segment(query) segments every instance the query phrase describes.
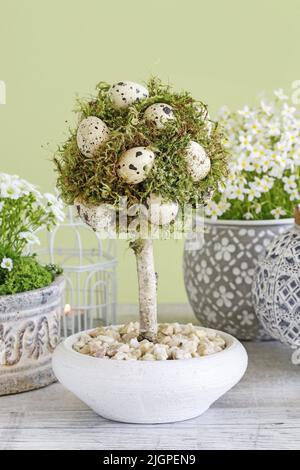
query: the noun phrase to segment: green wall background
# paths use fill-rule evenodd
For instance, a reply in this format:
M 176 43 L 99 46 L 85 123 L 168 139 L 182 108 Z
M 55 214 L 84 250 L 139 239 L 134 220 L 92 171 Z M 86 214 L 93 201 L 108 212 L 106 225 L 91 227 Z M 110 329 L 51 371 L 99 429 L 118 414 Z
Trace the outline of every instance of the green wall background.
M 75 95 L 83 96 L 93 92 L 95 84 L 102 79 L 111 82 L 122 80 L 145 81 L 150 74 L 160 75 L 163 80 L 172 82 L 175 87 L 189 89 L 195 96 L 209 103 L 212 116 L 223 103 L 235 107 L 251 101 L 259 91 L 282 87 L 290 91 L 292 81 L 300 78 L 299 61 L 300 39 L 300 0 L 294 0 L 186 0 L 13 0 L 0 0 L 0 79 L 5 81 L 7 89 L 7 105 L 0 105 L 0 149 L 1 171 L 18 174 L 37 184 L 44 190 L 52 190 L 56 181 L 50 158 L 58 144 L 64 140 L 68 126 L 73 122 L 72 112 Z M 156 261 L 160 277 L 159 302 L 186 302 L 181 270 L 183 243 L 174 241 L 156 242 Z M 124 302 L 136 302 L 137 287 L 133 257 L 123 241 L 118 244 L 119 270 L 119 301 Z

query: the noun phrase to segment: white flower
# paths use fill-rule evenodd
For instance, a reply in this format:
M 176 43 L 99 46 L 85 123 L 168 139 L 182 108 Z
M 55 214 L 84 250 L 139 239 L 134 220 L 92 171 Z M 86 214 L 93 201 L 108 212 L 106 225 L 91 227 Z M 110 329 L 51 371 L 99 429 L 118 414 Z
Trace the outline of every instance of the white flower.
M 260 214 L 261 212 L 262 207 L 260 203 L 255 202 L 255 203 L 251 205 L 251 209 L 253 209 L 254 210 L 256 214 Z
M 261 100 L 261 107 L 263 111 L 266 115 L 271 116 L 273 110 L 272 106 L 267 104 L 264 100 Z
M 249 185 L 249 189 L 246 189 L 245 192 L 247 193 L 248 197 L 248 201 L 253 201 L 253 199 L 258 198 L 261 196 L 261 193 L 259 185 L 256 180 L 255 182 L 250 182 Z
M 45 193 L 44 196 L 47 201 L 48 205 L 48 211 L 52 213 L 56 219 L 57 222 L 63 222 L 65 217 L 64 214 L 63 209 L 63 205 L 62 200 L 50 193 Z
M 9 182 L 5 183 L 2 183 L 1 186 L 1 197 L 15 200 L 20 198 L 21 197 L 21 193 L 19 188 L 15 182 Z
M 288 100 L 288 96 L 284 94 L 284 93 L 283 89 L 278 89 L 273 91 L 274 95 L 280 100 L 283 101 Z
M 286 211 L 281 208 L 282 207 L 278 207 L 274 209 L 269 212 L 274 216 L 275 219 L 279 219 L 282 216 L 286 215 Z
M 244 106 L 244 108 L 243 109 L 238 111 L 238 115 L 239 114 L 244 117 L 247 118 L 248 118 L 252 116 L 252 112 L 249 107 L 250 106 Z
M 7 258 L 5 256 L 2 260 L 1 264 L 1 268 L 6 269 L 9 271 L 12 271 L 13 267 L 13 262 L 11 258 Z
M 26 232 L 20 232 L 19 234 L 19 238 L 22 239 L 27 240 L 25 241 L 29 244 L 40 244 L 40 240 L 39 239 L 34 233 L 28 231 Z
M 290 194 L 290 200 L 293 201 L 298 201 L 300 200 L 300 196 L 298 191 L 299 190 L 295 189 L 291 191 Z
M 284 190 L 289 193 L 290 193 L 296 189 L 297 187 L 296 180 L 296 176 L 294 175 L 289 175 L 291 176 L 286 177 L 288 176 L 283 177 L 282 180 L 284 183 Z
M 231 199 L 237 199 L 241 201 L 243 201 L 245 197 L 245 189 L 243 186 L 239 185 L 235 186 L 232 186 L 231 191 L 229 197 Z
M 283 106 L 282 115 L 285 117 L 292 118 L 294 115 L 296 111 L 296 109 L 295 107 L 291 107 L 286 103 L 285 102 Z
M 251 157 L 249 158 L 246 154 L 242 154 L 237 163 L 237 166 L 238 170 L 243 171 L 241 170 L 249 171 L 253 171 L 254 169 L 254 168 Z
M 251 140 L 252 142 L 252 135 L 243 133 L 242 132 L 239 136 L 240 145 L 242 149 L 252 150 Z
M 275 121 L 268 124 L 268 127 L 269 129 L 267 134 L 272 137 L 276 137 L 281 135 L 280 124 L 280 122 L 279 121 Z
M 268 177 L 270 176 L 265 176 L 260 180 L 258 185 L 259 189 L 262 193 L 266 193 L 267 192 L 273 187 L 274 183 L 274 178 Z
M 57 204 L 58 200 L 57 197 L 50 193 L 45 193 L 44 196 L 47 201 L 50 205 L 55 204 L 53 205 Z
M 246 212 L 243 216 L 246 220 L 250 220 L 254 218 L 253 214 L 250 213 L 252 212 Z
M 212 201 L 208 201 L 208 202 L 205 208 L 205 214 L 210 217 L 211 217 L 212 220 L 216 220 L 217 218 L 223 214 L 223 213 L 219 206 L 216 202 Z

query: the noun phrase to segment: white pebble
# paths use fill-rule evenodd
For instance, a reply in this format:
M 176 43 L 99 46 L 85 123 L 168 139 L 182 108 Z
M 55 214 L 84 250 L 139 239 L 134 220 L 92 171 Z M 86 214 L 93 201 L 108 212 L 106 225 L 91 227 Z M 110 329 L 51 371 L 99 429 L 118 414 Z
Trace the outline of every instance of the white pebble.
M 178 323 L 158 325 L 157 343 L 150 342 L 146 339 L 139 341 L 139 324 L 136 322 L 132 322 L 126 325 L 102 327 L 96 329 L 87 334 L 82 334 L 73 346 L 74 350 L 83 354 L 105 359 L 124 360 L 142 360 L 146 361 L 190 359 L 217 353 L 223 350 L 226 346 L 225 340 L 215 330 L 206 330 L 192 324 L 182 325 Z

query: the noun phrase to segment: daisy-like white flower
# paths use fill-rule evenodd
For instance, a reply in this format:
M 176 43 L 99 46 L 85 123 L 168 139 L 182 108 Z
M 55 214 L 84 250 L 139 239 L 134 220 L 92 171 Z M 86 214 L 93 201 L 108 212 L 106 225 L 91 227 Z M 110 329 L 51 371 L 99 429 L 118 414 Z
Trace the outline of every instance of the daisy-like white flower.
M 252 143 L 252 135 L 243 133 L 241 133 L 239 137 L 240 145 L 242 149 L 251 150 L 252 148 L 251 141 Z
M 2 198 L 6 198 L 16 200 L 20 198 L 21 196 L 21 192 L 19 188 L 15 182 L 8 182 L 6 183 L 2 183 L 1 186 L 1 193 L 0 193 Z
M 286 215 L 286 211 L 280 207 L 278 207 L 270 211 L 272 215 L 273 215 L 275 219 L 279 219 L 282 216 Z
M 269 191 L 273 186 L 274 182 L 274 178 L 272 178 L 267 175 L 266 174 L 259 182 L 259 188 L 261 192 L 265 193 Z
M 260 193 L 259 187 L 256 183 L 252 182 L 249 183 L 249 188 L 245 189 L 245 193 L 247 194 L 248 201 L 252 201 L 255 199 L 260 197 L 261 195 L 261 191 Z
M 50 193 L 45 193 L 44 196 L 47 201 L 50 213 L 51 212 L 52 212 L 58 222 L 63 222 L 64 220 L 63 204 L 61 200 L 52 194 Z
M 212 201 L 209 201 L 206 206 L 205 209 L 205 214 L 211 218 L 212 220 L 216 220 L 217 218 L 223 214 L 223 213 L 219 206 L 216 202 Z
M 271 116 L 273 109 L 274 108 L 270 105 L 268 105 L 266 101 L 262 100 L 261 101 L 261 107 L 263 111 L 267 116 Z
M 291 201 L 300 201 L 300 195 L 297 189 L 296 188 L 290 192 L 289 195 Z
M 246 212 L 243 216 L 244 219 L 249 220 L 253 219 L 254 217 L 252 213 L 250 212 Z
M 282 178 L 282 180 L 284 183 L 284 190 L 289 193 L 290 193 L 297 188 L 296 180 L 296 176 L 294 175 L 289 175 L 291 176 L 286 176 Z
M 279 100 L 284 101 L 288 100 L 288 96 L 284 93 L 283 89 L 278 89 L 273 91 L 274 94 Z
M 237 199 L 241 201 L 243 201 L 245 198 L 245 189 L 244 187 L 240 185 L 236 185 L 231 188 L 231 193 L 230 191 L 229 199 Z
M 275 122 L 271 122 L 268 126 L 269 130 L 268 131 L 268 135 L 271 137 L 277 137 L 281 135 L 281 131 L 280 126 L 281 128 L 281 123 L 278 121 L 273 121 Z
M 223 123 L 226 129 L 227 145 L 230 154 L 229 165 L 230 175 L 221 189 L 222 200 L 230 202 L 230 211 L 244 211 L 244 218 L 261 218 L 262 206 L 266 212 L 267 218 L 276 216 L 282 210 L 288 214 L 292 209 L 294 203 L 300 201 L 300 113 L 289 101 L 282 89 L 274 91 L 273 99 L 269 101 L 265 95 L 261 95 L 260 106 L 254 107 L 245 106 L 242 110 L 233 113 L 226 111 L 226 117 Z M 282 207 L 273 209 L 274 213 L 270 213 L 269 204 L 275 195 L 278 197 L 282 195 Z M 223 211 L 222 207 L 223 219 L 227 211 Z
M 245 118 L 249 118 L 251 117 L 253 113 L 252 110 L 250 110 L 249 106 L 244 106 L 244 108 L 238 111 L 238 114 L 244 117 Z
M 242 155 L 238 161 L 237 164 L 237 169 L 241 171 L 241 170 L 248 171 L 254 171 L 254 168 L 253 163 L 251 157 L 247 156 L 246 154 L 242 154 Z
M 282 116 L 290 118 L 294 118 L 293 117 L 296 111 L 296 108 L 292 106 L 290 106 L 286 103 L 284 103 L 282 111 Z
M 5 256 L 2 260 L 0 267 L 9 271 L 9 272 L 12 271 L 13 267 L 13 262 L 11 258 L 6 257 Z
M 25 241 L 29 244 L 40 244 L 40 241 L 38 237 L 33 233 L 28 231 L 24 231 L 19 233 L 19 238 L 22 239 L 27 240 Z
M 262 207 L 260 203 L 255 203 L 251 205 L 251 209 L 253 209 L 254 210 L 256 214 L 260 214 L 262 209 Z

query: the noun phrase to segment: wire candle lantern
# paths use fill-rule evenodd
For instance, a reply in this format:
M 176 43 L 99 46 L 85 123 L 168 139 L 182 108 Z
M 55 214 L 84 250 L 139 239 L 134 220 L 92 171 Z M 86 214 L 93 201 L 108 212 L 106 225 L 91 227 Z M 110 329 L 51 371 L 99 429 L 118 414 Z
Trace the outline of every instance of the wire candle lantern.
M 62 319 L 62 333 L 64 337 L 78 332 L 98 326 L 116 322 L 116 269 L 117 261 L 115 255 L 115 244 L 113 239 L 102 239 L 74 215 L 73 208 L 68 208 L 65 222 L 58 225 L 51 233 L 47 233 L 46 247 L 38 252 L 40 257 L 47 257 L 48 262 L 60 265 L 64 272 L 65 282 L 64 313 Z

